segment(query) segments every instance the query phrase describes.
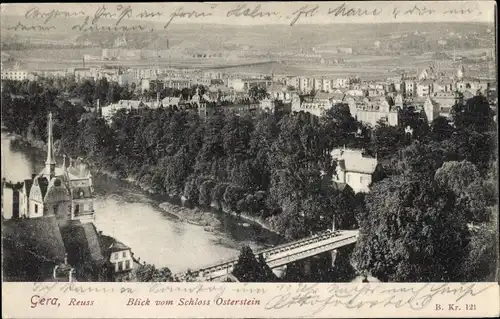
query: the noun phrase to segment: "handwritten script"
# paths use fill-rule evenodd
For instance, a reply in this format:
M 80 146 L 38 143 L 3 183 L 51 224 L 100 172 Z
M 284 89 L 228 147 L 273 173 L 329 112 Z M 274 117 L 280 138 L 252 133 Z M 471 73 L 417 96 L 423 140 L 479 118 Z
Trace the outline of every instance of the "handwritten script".
M 20 31 L 34 31 L 47 32 L 68 30 L 66 22 L 69 17 L 73 22 L 68 29 L 81 32 L 110 31 L 124 32 L 131 31 L 141 31 L 148 32 L 168 29 L 173 22 L 196 22 L 219 23 L 225 20 L 237 21 L 243 19 L 265 23 L 279 23 L 293 26 L 298 23 L 337 22 L 362 21 L 378 18 L 386 22 L 392 20 L 401 20 L 407 17 L 428 17 L 433 16 L 438 18 L 465 16 L 475 17 L 485 14 L 477 8 L 463 3 L 451 3 L 445 6 L 437 6 L 432 3 L 415 5 L 410 2 L 399 2 L 379 4 L 368 4 L 332 3 L 288 4 L 281 6 L 249 2 L 227 4 L 203 3 L 190 4 L 185 3 L 173 9 L 165 10 L 159 5 L 157 10 L 146 10 L 135 4 L 97 5 L 92 9 L 71 11 L 55 9 L 47 9 L 40 5 L 29 8 L 19 20 L 7 26 L 7 30 Z
M 276 295 L 270 298 L 264 307 L 269 310 L 274 309 L 282 309 L 292 307 L 303 307 L 307 308 L 311 311 L 310 315 L 316 315 L 322 311 L 327 307 L 335 307 L 342 306 L 349 309 L 372 309 L 388 307 L 421 310 L 427 308 L 437 297 L 447 295 L 452 297 L 453 301 L 457 302 L 469 296 L 477 296 L 495 285 L 479 288 L 473 283 L 456 286 L 451 286 L 448 284 L 445 283 L 441 284 L 426 284 L 416 287 L 405 287 L 405 285 L 399 285 L 401 288 L 388 287 L 384 285 L 365 284 L 359 285 L 345 285 L 333 284 L 325 289 L 318 284 L 302 284 L 295 288 L 289 284 L 278 285 L 279 289 L 282 293 Z
M 204 297 L 216 299 L 223 298 L 257 298 L 262 301 L 263 308 L 268 311 L 276 311 L 292 308 L 300 308 L 300 313 L 306 316 L 312 316 L 321 313 L 325 308 L 342 307 L 349 309 L 381 309 L 385 308 L 419 310 L 434 307 L 435 303 L 445 300 L 449 302 L 470 302 L 471 298 L 475 299 L 487 290 L 495 286 L 495 284 L 481 285 L 474 283 L 453 284 L 443 283 L 409 284 L 372 284 L 368 283 L 358 284 L 331 284 L 307 283 L 291 284 L 287 283 L 271 285 L 255 284 L 248 284 L 184 283 L 105 284 L 93 283 L 33 283 L 33 292 L 43 297 L 63 294 L 93 296 L 97 294 L 103 294 L 112 298 L 117 295 L 126 297 L 133 296 L 178 296 L 188 298 Z

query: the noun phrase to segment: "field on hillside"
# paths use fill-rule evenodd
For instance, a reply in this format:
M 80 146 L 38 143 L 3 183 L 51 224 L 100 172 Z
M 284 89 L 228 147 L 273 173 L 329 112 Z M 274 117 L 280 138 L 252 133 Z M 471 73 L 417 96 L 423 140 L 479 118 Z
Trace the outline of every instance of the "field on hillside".
M 394 73 L 390 72 L 399 69 L 421 69 L 433 65 L 432 52 L 427 52 L 417 56 L 405 56 L 347 55 L 343 56 L 343 63 L 339 64 L 301 63 L 285 61 L 281 63 L 277 61 L 273 62 L 268 58 L 233 58 L 227 60 L 223 58 L 209 59 L 195 59 L 185 56 L 173 56 L 169 59 L 164 57 L 157 64 L 161 67 L 167 67 L 213 69 L 223 72 L 234 73 L 243 73 L 280 74 L 296 76 L 300 75 L 311 76 L 358 76 L 366 78 L 386 77 Z M 82 59 L 85 54 L 100 57 L 102 50 L 98 48 L 87 48 L 83 49 L 35 49 L 15 51 L 3 51 L 15 61 L 19 61 L 23 67 L 32 70 L 54 69 L 76 67 L 82 67 Z M 127 67 L 155 67 L 157 62 L 153 60 L 137 60 L 133 61 L 86 61 L 85 66 L 113 65 Z M 485 48 L 477 50 L 456 51 L 456 55 L 472 55 L 485 52 Z M 456 68 L 451 66 L 450 70 Z M 6 67 L 10 67 L 7 62 Z

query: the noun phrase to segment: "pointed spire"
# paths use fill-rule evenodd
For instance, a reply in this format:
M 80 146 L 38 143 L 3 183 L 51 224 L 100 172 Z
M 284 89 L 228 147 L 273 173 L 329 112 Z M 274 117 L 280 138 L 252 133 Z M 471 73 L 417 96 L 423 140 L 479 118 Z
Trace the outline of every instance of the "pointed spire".
M 48 118 L 48 129 L 47 150 L 47 159 L 45 164 L 46 166 L 46 174 L 50 176 L 48 177 L 53 177 L 55 174 L 55 163 L 53 151 L 53 143 L 52 122 L 52 114 L 50 111 Z

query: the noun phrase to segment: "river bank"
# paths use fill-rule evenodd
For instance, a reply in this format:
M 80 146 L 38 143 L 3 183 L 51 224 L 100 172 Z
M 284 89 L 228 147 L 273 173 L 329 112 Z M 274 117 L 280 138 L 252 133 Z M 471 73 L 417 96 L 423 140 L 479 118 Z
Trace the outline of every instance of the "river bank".
M 208 231 L 213 231 L 217 227 L 221 227 L 221 222 L 217 218 L 214 213 L 210 212 L 204 211 L 198 208 L 189 208 L 181 206 L 176 205 L 168 202 L 164 202 L 159 205 L 161 209 L 170 214 L 175 216 L 179 219 L 195 225 L 202 226 Z

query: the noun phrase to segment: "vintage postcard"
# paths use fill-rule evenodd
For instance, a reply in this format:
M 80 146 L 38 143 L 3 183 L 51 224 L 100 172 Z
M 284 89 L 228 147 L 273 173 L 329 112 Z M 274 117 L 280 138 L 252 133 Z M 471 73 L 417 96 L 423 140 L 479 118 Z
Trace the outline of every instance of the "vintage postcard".
M 1 34 L 2 318 L 348 318 L 371 317 L 498 317 L 499 311 L 497 56 L 496 4 L 492 1 L 349 1 L 329 2 L 10 3 L 0 5 Z

